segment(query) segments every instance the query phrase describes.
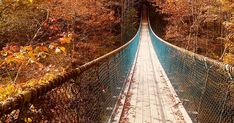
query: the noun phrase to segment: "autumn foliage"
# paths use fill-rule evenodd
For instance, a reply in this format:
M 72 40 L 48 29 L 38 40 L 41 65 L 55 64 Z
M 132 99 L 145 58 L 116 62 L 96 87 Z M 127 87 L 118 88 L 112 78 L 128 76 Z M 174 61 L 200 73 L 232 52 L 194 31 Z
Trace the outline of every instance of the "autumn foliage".
M 121 5 L 120 1 L 112 0 L 100 0 L 96 1 L 88 0 L 19 0 L 2 0 L 0 4 L 0 49 L 0 100 L 2 101 L 33 86 L 40 84 L 44 84 L 59 75 L 69 71 L 85 63 L 101 56 L 123 44 L 120 39 L 121 25 Z M 138 17 L 134 15 L 136 19 Z M 132 22 L 137 20 L 132 20 Z
M 234 46 L 234 0 L 191 0 L 193 1 L 185 0 L 155 0 L 151 3 L 158 9 L 153 10 L 163 14 L 168 15 L 164 18 L 168 23 L 166 26 L 165 34 L 163 37 L 168 41 L 174 44 L 199 54 L 219 60 L 229 64 L 234 64 L 234 54 L 233 50 Z

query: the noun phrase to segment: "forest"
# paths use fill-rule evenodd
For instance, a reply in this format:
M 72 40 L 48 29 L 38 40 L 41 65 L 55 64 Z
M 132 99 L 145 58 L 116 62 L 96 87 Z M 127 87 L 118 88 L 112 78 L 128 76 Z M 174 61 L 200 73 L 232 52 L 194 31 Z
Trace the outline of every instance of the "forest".
M 1 0 L 0 7 L 0 49 L 1 47 L 0 56 L 0 102 L 26 89 L 36 85 L 45 83 L 53 79 L 57 76 L 67 72 L 83 64 L 109 52 L 124 44 L 127 41 L 136 33 L 139 23 L 138 24 L 139 10 L 139 2 L 130 1 L 124 4 L 117 0 L 45 0 Z M 131 28 L 128 31 L 127 28 Z
M 156 31 L 160 33 L 162 38 L 169 42 L 178 46 L 199 54 L 215 59 L 228 64 L 234 64 L 234 0 L 176 0 L 151 0 L 152 7 L 151 11 L 155 12 L 154 16 L 152 21 L 157 24 L 160 30 L 155 27 Z
M 50 84 L 49 82 L 53 80 L 60 75 L 63 75 L 81 66 L 122 46 L 132 39 L 137 32 L 140 25 L 142 12 L 142 5 L 147 4 L 150 22 L 156 34 L 165 40 L 175 45 L 198 54 L 211 58 L 226 64 L 234 65 L 234 0 L 0 0 L 0 103 L 35 86 Z M 107 90 L 98 90 L 103 93 Z M 91 89 L 86 91 L 95 91 Z M 31 119 L 26 120 L 28 123 Z

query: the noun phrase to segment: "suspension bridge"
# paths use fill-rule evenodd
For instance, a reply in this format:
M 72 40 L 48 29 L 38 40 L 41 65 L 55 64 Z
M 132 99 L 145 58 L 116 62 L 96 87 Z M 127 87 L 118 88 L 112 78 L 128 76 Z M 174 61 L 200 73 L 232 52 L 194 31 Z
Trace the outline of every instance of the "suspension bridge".
M 84 123 L 119 122 L 123 123 L 127 122 L 134 123 L 164 123 L 168 122 L 177 123 L 201 122 L 202 123 L 234 123 L 234 67 L 229 65 L 224 64 L 194 53 L 185 50 L 168 43 L 157 36 L 153 31 L 146 17 L 144 17 L 137 33 L 134 38 L 119 48 L 105 55 L 67 73 L 59 76 L 46 84 L 36 86 L 25 91 L 24 92 L 9 99 L 0 104 L 0 118 L 1 122 L 15 122 L 66 123 Z

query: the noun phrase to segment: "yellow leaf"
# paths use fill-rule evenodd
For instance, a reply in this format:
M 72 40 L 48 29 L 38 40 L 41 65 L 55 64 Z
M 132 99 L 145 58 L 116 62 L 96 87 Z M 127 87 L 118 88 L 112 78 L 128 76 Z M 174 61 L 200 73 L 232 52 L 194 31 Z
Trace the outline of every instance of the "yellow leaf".
M 22 59 L 21 60 L 25 59 L 25 57 L 23 53 L 19 52 L 20 53 L 14 53 L 14 57 L 18 59 Z
M 32 121 L 32 119 L 30 118 L 26 118 L 23 120 L 27 123 L 31 123 Z
M 36 55 L 34 52 L 30 51 L 29 53 L 28 51 L 28 57 L 31 58 L 35 58 L 35 54 Z
M 234 54 L 230 53 L 229 53 L 225 54 L 225 55 L 223 59 L 223 61 L 224 63 L 234 65 Z
M 62 52 L 66 53 L 66 48 L 64 47 L 60 47 L 61 51 L 64 51 Z
M 15 93 L 16 91 L 16 87 L 13 85 L 9 85 L 5 88 L 7 89 L 5 90 L 7 95 L 11 95 Z
M 32 46 L 26 46 L 22 48 L 24 49 L 22 50 L 29 51 L 33 50 Z
M 32 79 L 27 82 L 27 86 L 32 87 L 36 84 L 37 84 L 38 81 L 36 79 Z
M 5 58 L 6 63 L 9 64 L 13 62 L 20 63 L 24 62 L 23 61 L 22 59 L 12 57 L 9 57 Z

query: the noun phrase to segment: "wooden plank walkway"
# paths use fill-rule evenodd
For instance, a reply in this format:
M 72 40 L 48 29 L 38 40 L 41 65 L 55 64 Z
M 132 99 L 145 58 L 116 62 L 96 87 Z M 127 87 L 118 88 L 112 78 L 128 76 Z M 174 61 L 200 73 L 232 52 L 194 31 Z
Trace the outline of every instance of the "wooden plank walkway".
M 148 23 L 145 21 L 143 21 L 142 28 L 141 38 L 139 46 L 139 50 L 138 54 L 135 68 L 133 78 L 127 98 L 125 102 L 125 105 L 120 122 L 125 123 L 177 123 L 192 122 L 184 108 L 178 98 L 174 90 L 163 69 L 161 65 L 153 48 L 150 37 L 148 27 Z

